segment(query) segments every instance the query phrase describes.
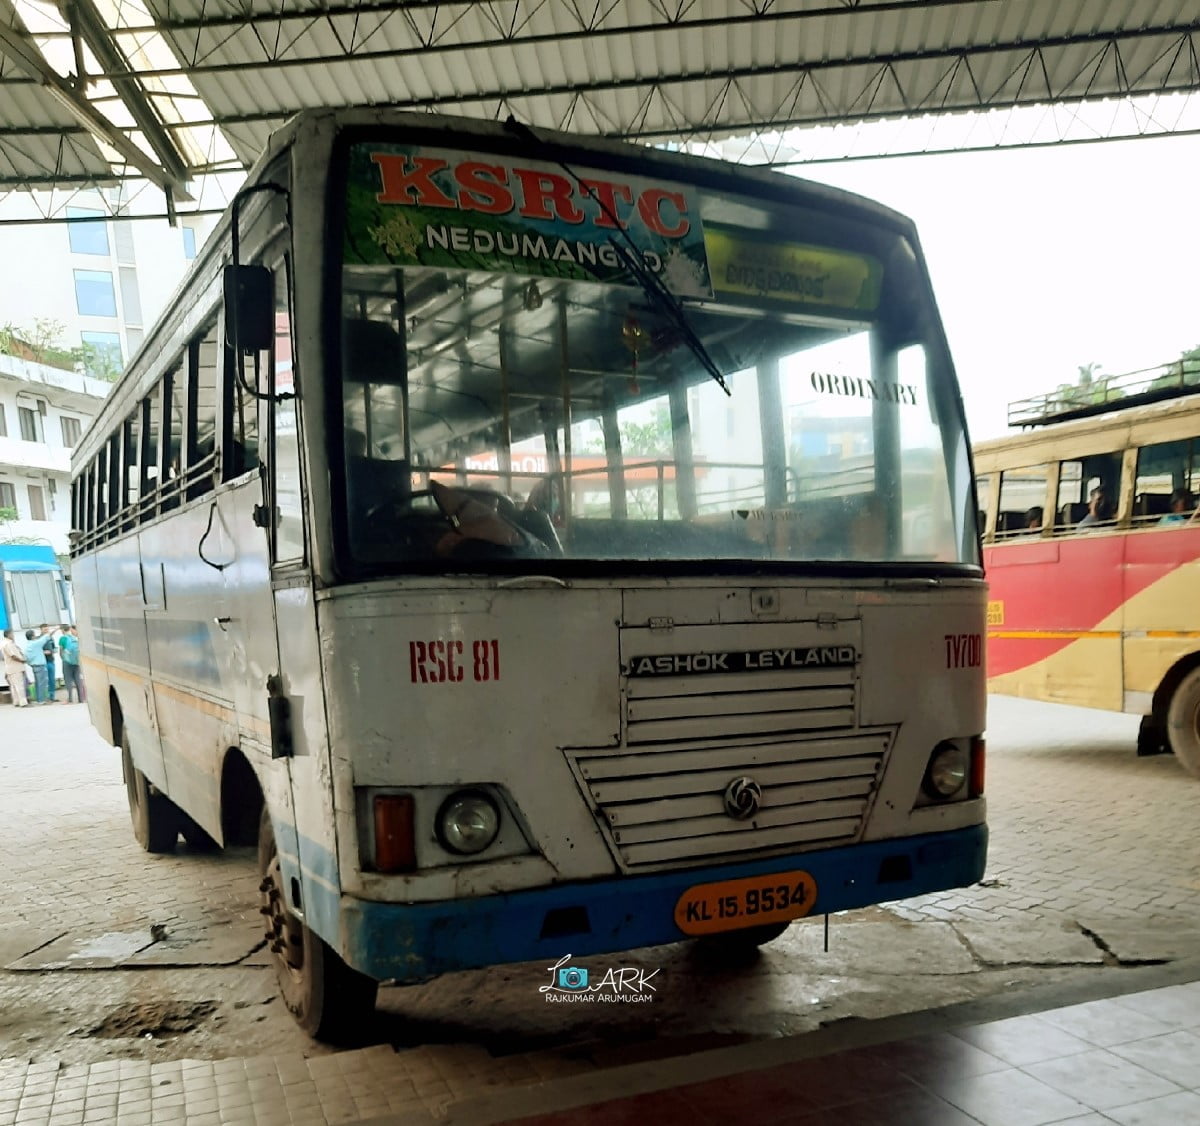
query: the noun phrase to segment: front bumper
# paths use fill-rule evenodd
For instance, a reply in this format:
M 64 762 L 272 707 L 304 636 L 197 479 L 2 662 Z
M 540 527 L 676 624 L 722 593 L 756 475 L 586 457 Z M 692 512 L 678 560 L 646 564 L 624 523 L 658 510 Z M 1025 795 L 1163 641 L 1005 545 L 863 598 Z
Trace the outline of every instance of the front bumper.
M 354 968 L 380 980 L 415 982 L 457 970 L 509 963 L 614 952 L 675 942 L 686 938 L 674 921 L 675 903 L 687 889 L 698 884 L 797 870 L 806 871 L 814 878 L 818 892 L 810 914 L 826 914 L 968 885 L 983 877 L 987 847 L 987 826 L 976 825 L 964 829 L 736 863 L 562 885 L 471 899 L 405 904 L 375 902 L 344 896 L 340 900 L 341 955 Z

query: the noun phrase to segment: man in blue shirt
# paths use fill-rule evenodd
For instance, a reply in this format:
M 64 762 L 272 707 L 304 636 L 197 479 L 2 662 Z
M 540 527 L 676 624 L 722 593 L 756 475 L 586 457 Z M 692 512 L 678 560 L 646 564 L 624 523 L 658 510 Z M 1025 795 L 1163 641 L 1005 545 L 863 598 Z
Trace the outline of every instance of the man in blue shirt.
M 26 660 L 34 675 L 35 695 L 34 702 L 38 704 L 49 703 L 46 658 L 44 647 L 44 639 L 37 631 L 30 629 L 26 631 L 26 639 L 24 650 Z
M 1182 524 L 1187 522 L 1194 517 L 1192 497 L 1189 489 L 1183 488 L 1174 491 L 1169 500 L 1170 511 L 1159 519 L 1159 525 Z
M 59 641 L 66 698 L 66 702 L 70 704 L 73 691 L 77 703 L 87 702 L 79 656 L 79 647 L 75 626 L 65 626 Z

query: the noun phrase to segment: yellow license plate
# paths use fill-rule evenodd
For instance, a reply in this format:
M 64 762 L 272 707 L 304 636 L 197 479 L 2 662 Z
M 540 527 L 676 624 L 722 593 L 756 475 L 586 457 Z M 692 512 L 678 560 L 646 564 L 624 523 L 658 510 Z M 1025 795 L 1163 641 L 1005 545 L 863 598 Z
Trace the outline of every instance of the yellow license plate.
M 697 885 L 684 892 L 675 905 L 674 918 L 679 929 L 688 935 L 701 935 L 800 918 L 809 914 L 815 904 L 817 889 L 815 879 L 805 871 L 793 871 Z

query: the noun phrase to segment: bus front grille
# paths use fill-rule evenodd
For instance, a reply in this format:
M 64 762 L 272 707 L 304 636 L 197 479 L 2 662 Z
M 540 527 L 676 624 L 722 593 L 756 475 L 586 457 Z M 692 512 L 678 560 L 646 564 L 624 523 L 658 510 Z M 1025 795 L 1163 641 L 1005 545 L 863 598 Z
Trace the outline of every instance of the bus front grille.
M 855 668 L 846 667 L 762 674 L 744 673 L 714 677 L 702 676 L 643 679 L 629 678 L 626 682 L 626 743 L 636 745 L 700 738 L 735 738 L 830 730 L 855 727 Z
M 802 851 L 852 843 L 861 832 L 891 739 L 890 730 L 753 743 L 680 745 L 628 750 L 567 752 L 600 817 L 612 847 L 627 868 L 744 856 L 763 851 Z M 747 776 L 762 789 L 759 812 L 747 820 L 735 820 L 725 808 L 725 794 L 732 781 Z

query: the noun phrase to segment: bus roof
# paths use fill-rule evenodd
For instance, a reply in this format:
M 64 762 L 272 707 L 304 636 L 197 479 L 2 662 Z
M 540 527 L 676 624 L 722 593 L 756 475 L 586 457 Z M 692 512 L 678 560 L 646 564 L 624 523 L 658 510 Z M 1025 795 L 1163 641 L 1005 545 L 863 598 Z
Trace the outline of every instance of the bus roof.
M 1001 438 L 977 442 L 973 447 L 976 471 L 980 473 L 1032 465 L 1185 438 L 1194 437 L 1200 417 L 1200 393 L 1084 418 L 1050 424 Z

